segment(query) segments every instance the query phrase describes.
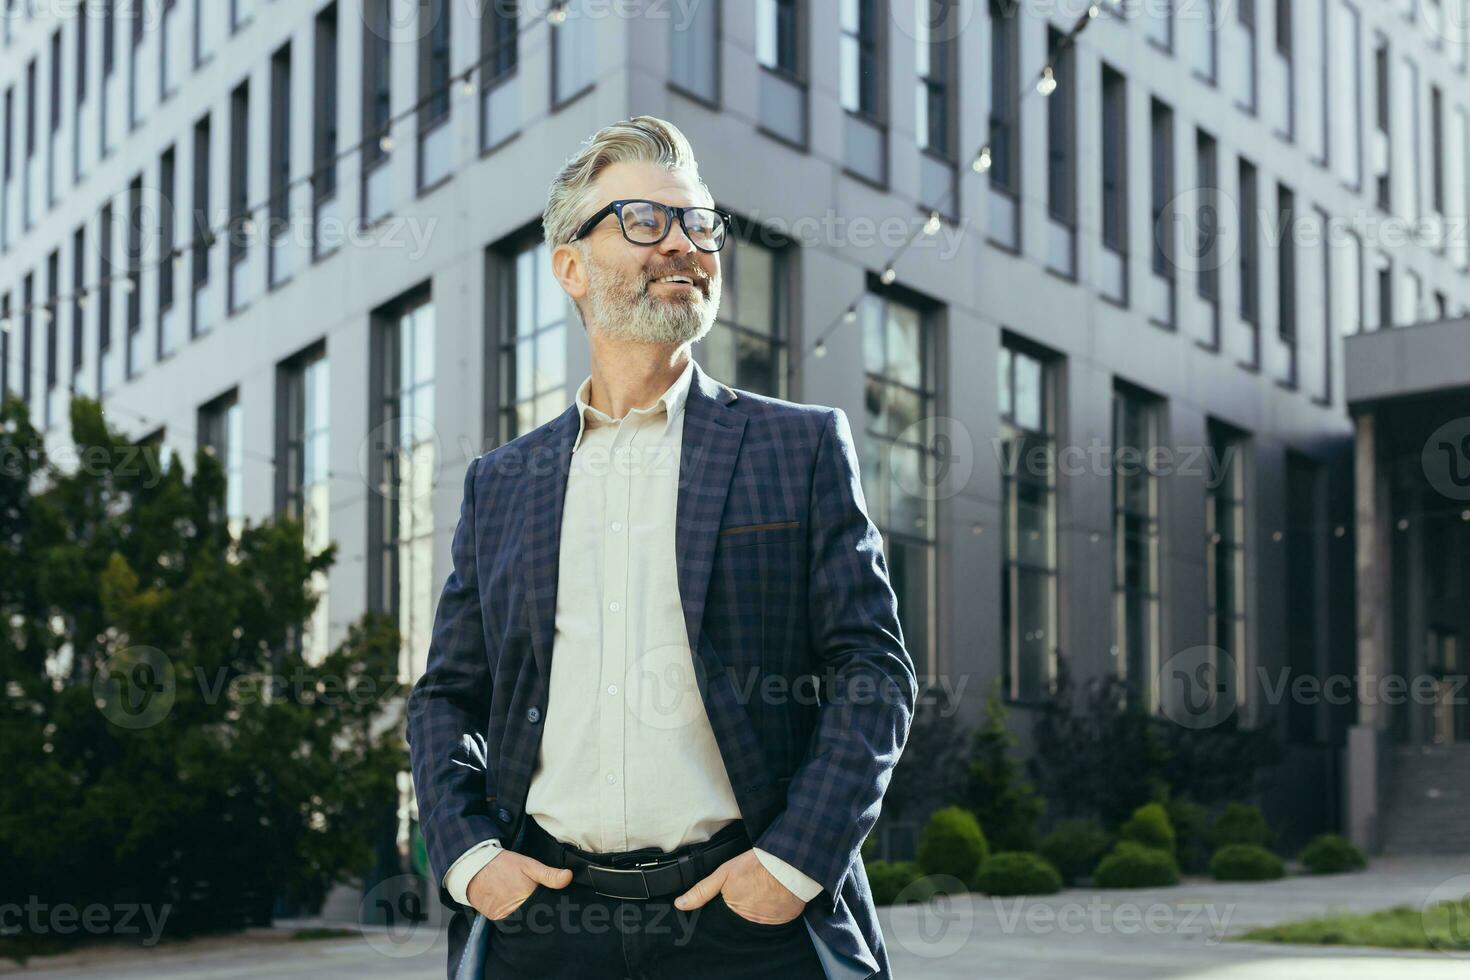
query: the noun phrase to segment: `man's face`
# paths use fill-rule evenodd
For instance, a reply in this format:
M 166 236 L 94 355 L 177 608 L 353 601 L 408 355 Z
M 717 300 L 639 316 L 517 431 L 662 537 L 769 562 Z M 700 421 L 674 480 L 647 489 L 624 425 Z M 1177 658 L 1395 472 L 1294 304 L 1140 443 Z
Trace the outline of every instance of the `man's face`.
M 663 241 L 653 245 L 638 245 L 625 240 L 615 215 L 607 215 L 584 239 L 585 279 L 577 290 L 568 285 L 568 293 L 583 303 L 590 329 L 608 338 L 677 345 L 701 339 L 712 327 L 721 298 L 721 273 L 718 253 L 702 252 L 692 244 L 676 218 Z M 710 206 L 714 204 L 696 182 L 651 163 L 613 163 L 597 179 L 583 219 L 613 200 L 633 198 L 650 200 L 673 206 Z M 690 281 L 686 284 L 665 279 L 681 275 Z

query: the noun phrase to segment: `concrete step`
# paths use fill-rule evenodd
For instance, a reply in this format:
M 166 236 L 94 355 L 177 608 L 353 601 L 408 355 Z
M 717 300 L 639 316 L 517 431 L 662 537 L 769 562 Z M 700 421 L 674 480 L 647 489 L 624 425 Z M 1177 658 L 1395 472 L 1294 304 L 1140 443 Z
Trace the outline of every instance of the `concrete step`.
M 1427 853 L 1460 854 L 1470 853 L 1470 744 L 1403 746 L 1396 749 L 1391 759 L 1383 821 L 1383 852 L 1389 854 L 1420 854 Z

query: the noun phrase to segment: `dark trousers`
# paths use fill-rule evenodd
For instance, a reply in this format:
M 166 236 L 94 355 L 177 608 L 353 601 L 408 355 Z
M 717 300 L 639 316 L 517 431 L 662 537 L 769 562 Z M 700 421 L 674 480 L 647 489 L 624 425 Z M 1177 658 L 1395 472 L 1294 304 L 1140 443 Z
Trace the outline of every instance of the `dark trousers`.
M 686 912 L 672 906 L 676 894 L 647 899 L 624 899 L 600 895 L 588 885 L 573 883 L 560 890 L 539 885 L 515 911 L 503 919 L 493 921 L 485 976 L 493 979 L 572 978 L 579 980 L 662 980 L 668 978 L 795 980 L 824 980 L 825 975 L 802 916 L 780 925 L 758 924 L 735 913 L 718 895 L 699 909 Z

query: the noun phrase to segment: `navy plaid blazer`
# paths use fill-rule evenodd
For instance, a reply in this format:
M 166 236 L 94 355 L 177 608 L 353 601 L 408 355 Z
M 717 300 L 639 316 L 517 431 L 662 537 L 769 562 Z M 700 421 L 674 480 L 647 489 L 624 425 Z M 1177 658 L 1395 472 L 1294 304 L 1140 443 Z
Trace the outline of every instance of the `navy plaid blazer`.
M 676 519 L 677 576 L 699 688 L 744 822 L 757 845 L 791 864 L 824 887 L 803 913 L 814 936 L 860 976 L 888 976 L 888 962 L 859 848 L 879 815 L 881 799 L 908 734 L 918 689 L 912 661 L 905 649 L 879 533 L 867 515 L 849 423 L 844 412 L 735 391 L 709 378 L 696 365 L 685 409 Z M 558 418 L 469 463 L 449 574 L 437 607 L 427 664 L 408 701 L 408 736 L 420 817 L 431 866 L 438 879 L 471 846 L 494 836 L 513 849 L 524 827 L 524 808 L 546 714 L 554 628 L 561 516 L 577 416 L 574 405 Z M 475 913 L 454 903 L 441 886 L 441 898 L 451 907 L 449 976 L 454 977 Z

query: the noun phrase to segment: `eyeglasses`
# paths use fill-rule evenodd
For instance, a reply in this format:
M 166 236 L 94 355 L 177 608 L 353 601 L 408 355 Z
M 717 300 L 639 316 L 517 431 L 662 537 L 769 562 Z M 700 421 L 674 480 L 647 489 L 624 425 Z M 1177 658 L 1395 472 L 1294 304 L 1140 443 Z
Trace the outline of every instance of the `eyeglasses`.
M 611 202 L 587 219 L 569 240 L 576 241 L 586 236 L 607 214 L 616 214 L 624 238 L 632 244 L 651 246 L 663 241 L 677 218 L 685 234 L 696 248 L 705 252 L 719 252 L 725 243 L 731 215 L 713 208 L 697 207 L 677 207 L 643 199 L 620 199 Z

